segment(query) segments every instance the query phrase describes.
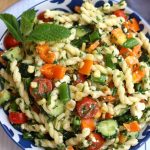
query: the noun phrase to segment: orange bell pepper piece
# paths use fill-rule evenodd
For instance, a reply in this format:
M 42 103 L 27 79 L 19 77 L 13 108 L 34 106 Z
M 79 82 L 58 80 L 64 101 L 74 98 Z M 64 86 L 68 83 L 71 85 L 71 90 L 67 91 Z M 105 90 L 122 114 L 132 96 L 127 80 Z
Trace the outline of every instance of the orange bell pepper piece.
M 141 45 L 138 45 L 134 47 L 132 53 L 133 51 L 133 55 L 138 58 L 141 56 Z
M 138 83 L 144 78 L 145 74 L 145 70 L 143 69 L 141 70 L 140 68 L 138 71 L 137 69 L 134 73 L 133 71 L 133 81 L 134 83 Z
M 87 128 L 91 129 L 90 130 L 90 131 L 94 131 L 96 127 L 95 128 L 95 123 L 94 119 L 81 119 L 81 127 L 82 129 Z
M 85 75 L 90 75 L 91 69 L 92 69 L 93 61 L 91 60 L 84 60 L 84 62 L 83 66 L 79 69 L 79 73 Z
M 132 56 L 133 55 L 132 51 L 127 48 L 122 47 L 119 52 L 119 54 L 123 56 L 125 58 L 128 56 Z
M 66 70 L 66 68 L 60 65 L 50 64 L 46 64 L 41 67 L 41 72 L 46 78 L 51 79 L 62 79 L 64 77 Z
M 88 49 L 87 47 L 87 51 L 90 53 L 98 47 L 100 43 L 99 41 L 96 41 L 90 45 Z
M 132 67 L 136 64 L 139 64 L 138 59 L 134 56 L 129 56 L 125 58 L 125 60 L 128 65 L 132 70 L 134 68 Z
M 74 150 L 73 146 L 68 146 L 66 150 Z
M 124 26 L 128 29 L 134 31 L 132 32 L 137 32 L 141 29 L 140 28 L 138 21 L 134 18 L 133 18 L 128 21 L 124 23 Z
M 42 45 L 38 45 L 36 48 L 37 52 L 42 60 L 47 63 L 53 63 L 54 62 L 56 57 L 54 52 L 51 52 L 49 47 L 48 44 L 44 44 Z
M 126 129 L 128 132 L 136 132 L 140 131 L 140 126 L 138 122 L 136 121 L 135 121 L 128 123 L 124 123 L 123 125 Z

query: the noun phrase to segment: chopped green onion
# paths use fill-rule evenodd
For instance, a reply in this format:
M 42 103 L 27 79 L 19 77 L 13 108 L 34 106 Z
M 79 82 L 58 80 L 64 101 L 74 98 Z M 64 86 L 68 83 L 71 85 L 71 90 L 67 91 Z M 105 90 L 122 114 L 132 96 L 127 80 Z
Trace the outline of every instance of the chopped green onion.
M 51 103 L 51 94 L 50 92 L 47 96 L 47 102 L 49 106 Z
M 80 129 L 81 122 L 80 118 L 76 116 L 76 117 L 73 118 L 73 120 L 72 125 L 74 130 L 77 131 Z
M 33 140 L 33 138 L 32 134 L 27 132 L 23 132 L 23 138 L 27 140 Z
M 106 54 L 105 58 L 105 62 L 106 66 L 111 68 L 112 69 L 116 69 L 116 64 L 113 63 L 112 59 L 112 55 L 110 54 Z
M 105 84 L 106 80 L 106 76 L 104 75 L 99 76 L 101 77 L 95 77 L 91 76 L 91 80 L 94 82 L 102 84 Z
M 115 96 L 117 92 L 117 88 L 115 86 L 112 90 L 112 96 Z
M 65 83 L 62 83 L 59 87 L 59 94 L 60 100 L 64 103 L 68 102 L 69 101 L 71 97 L 70 96 L 70 89 L 68 84 L 64 82 Z
M 138 39 L 132 38 L 129 39 L 122 45 L 126 48 L 132 48 L 140 43 L 136 40 Z
M 91 42 L 93 42 L 100 39 L 100 35 L 98 30 L 95 31 L 91 34 L 89 35 L 90 41 Z

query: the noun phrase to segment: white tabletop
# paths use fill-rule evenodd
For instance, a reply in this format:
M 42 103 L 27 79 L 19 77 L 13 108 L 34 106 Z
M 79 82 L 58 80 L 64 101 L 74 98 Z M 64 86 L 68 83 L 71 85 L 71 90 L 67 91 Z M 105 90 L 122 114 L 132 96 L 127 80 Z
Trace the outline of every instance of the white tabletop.
M 1 126 L 0 127 L 0 150 L 20 150 L 20 149 L 6 134 L 3 130 Z M 18 16 L 19 16 L 19 12 L 23 11 L 30 7 L 35 6 L 33 5 L 43 0 L 22 0 L 18 2 L 18 3 L 17 11 L 16 9 L 15 11 L 16 7 L 12 7 L 5 11 L 8 13 L 12 13 L 17 15 Z M 145 144 L 140 148 L 137 150 L 150 150 L 150 140 L 145 143 L 147 144 Z M 24 4 L 22 8 L 22 5 L 22 1 L 24 1 Z

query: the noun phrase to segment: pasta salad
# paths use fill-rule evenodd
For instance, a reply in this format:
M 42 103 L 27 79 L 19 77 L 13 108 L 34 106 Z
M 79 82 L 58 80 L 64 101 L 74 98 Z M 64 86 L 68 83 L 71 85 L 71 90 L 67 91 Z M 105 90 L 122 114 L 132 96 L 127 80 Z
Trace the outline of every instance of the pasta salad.
M 144 32 L 140 30 L 139 21 L 125 12 L 126 4 L 124 0 L 117 3 L 110 4 L 106 2 L 103 6 L 96 8 L 90 1 L 86 1 L 81 5 L 74 8 L 75 12 L 71 13 L 55 10 L 46 10 L 37 14 L 35 10 L 31 9 L 24 12 L 19 21 L 11 14 L 0 14 L 0 18 L 8 28 L 8 32 L 5 36 L 3 42 L 5 49 L 0 52 L 0 62 L 1 66 L 0 73 L 0 104 L 8 114 L 8 118 L 11 124 L 17 129 L 22 131 L 24 139 L 33 141 L 38 146 L 48 150 L 54 149 L 59 150 L 127 150 L 138 143 L 138 136 L 141 130 L 147 125 L 150 120 L 150 44 L 149 40 Z

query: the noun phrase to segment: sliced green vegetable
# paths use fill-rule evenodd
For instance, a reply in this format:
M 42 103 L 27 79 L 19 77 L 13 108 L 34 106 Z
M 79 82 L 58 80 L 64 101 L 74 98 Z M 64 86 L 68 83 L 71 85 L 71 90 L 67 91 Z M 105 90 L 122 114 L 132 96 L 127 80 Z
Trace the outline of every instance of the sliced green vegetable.
M 76 116 L 73 118 L 72 125 L 75 132 L 80 130 L 81 122 L 80 118 Z
M 78 39 L 73 40 L 71 43 L 73 45 L 79 48 L 81 47 L 83 43 L 85 43 L 89 42 L 89 34 L 86 34 L 86 35 Z
M 115 87 L 113 88 L 112 89 L 112 96 L 115 96 L 117 92 L 117 88 Z
M 4 13 L 6 14 L 0 14 L 0 19 L 4 22 L 8 29 L 8 30 L 17 41 L 23 41 L 23 39 L 19 28 L 19 24 L 15 16 L 14 16 L 10 14 Z
M 90 41 L 91 42 L 93 42 L 100 39 L 100 35 L 98 30 L 95 31 L 89 35 Z
M 113 138 L 117 136 L 118 129 L 118 125 L 116 120 L 108 119 L 110 120 L 105 120 L 98 123 L 97 129 L 99 133 L 101 133 L 104 137 L 109 139 Z
M 35 41 L 33 42 L 42 41 L 59 41 L 66 38 L 70 36 L 71 33 L 69 29 L 59 25 L 55 24 L 54 24 L 42 23 L 44 24 L 40 24 L 35 27 L 33 31 L 32 31 L 27 39 L 27 41 Z
M 28 140 L 33 140 L 34 138 L 31 133 L 27 132 L 23 132 L 23 139 Z
M 26 11 L 21 15 L 21 21 L 20 22 L 21 26 L 20 24 L 20 29 L 22 33 L 22 34 L 26 36 L 27 35 L 33 30 L 34 20 L 36 15 L 36 11 L 34 9 L 30 9 Z
M 64 82 L 65 83 L 62 83 L 59 87 L 59 94 L 60 100 L 64 103 L 68 102 L 71 98 L 70 95 L 70 89 L 68 84 Z
M 4 104 L 6 102 L 11 98 L 11 95 L 9 91 L 4 89 L 4 90 L 0 92 L 0 106 Z
M 23 58 L 23 52 L 19 47 L 15 47 L 10 49 L 9 50 L 4 53 L 3 52 L 2 58 L 7 60 L 12 61 L 15 59 L 18 61 L 22 60 Z
M 119 108 L 119 111 L 117 113 L 116 111 L 116 116 L 121 116 L 125 114 L 125 112 L 126 114 L 129 109 L 129 106 L 127 104 L 126 106 L 122 108 L 122 106 L 120 109 L 120 105 L 121 105 L 123 104 L 119 104 L 115 106 L 115 109 Z
M 62 114 L 64 110 L 64 106 L 63 102 L 62 102 L 59 100 L 57 100 L 57 101 L 54 108 L 52 109 L 51 114 L 51 115 L 55 117 L 61 114 L 61 112 Z
M 105 84 L 106 80 L 106 76 L 104 75 L 99 76 L 101 77 L 95 77 L 91 76 L 91 80 L 94 82 L 99 83 L 103 85 Z
M 106 54 L 105 58 L 105 62 L 106 66 L 111 68 L 112 69 L 116 69 L 116 65 L 117 64 L 113 63 L 112 58 L 113 58 L 112 54 Z
M 131 48 L 131 49 L 135 46 L 139 44 L 140 43 L 136 40 L 138 39 L 132 38 L 129 39 L 122 45 L 126 48 Z
M 88 33 L 90 33 L 92 31 L 90 27 L 88 26 L 78 26 L 76 29 L 76 37 L 80 37 L 78 38 L 82 37 Z

